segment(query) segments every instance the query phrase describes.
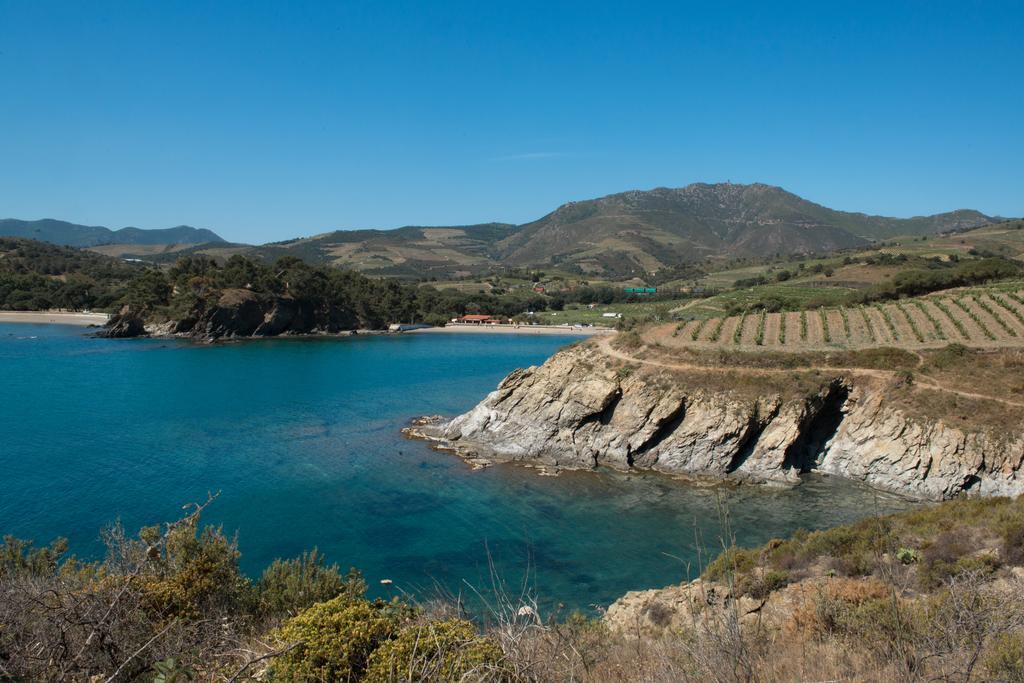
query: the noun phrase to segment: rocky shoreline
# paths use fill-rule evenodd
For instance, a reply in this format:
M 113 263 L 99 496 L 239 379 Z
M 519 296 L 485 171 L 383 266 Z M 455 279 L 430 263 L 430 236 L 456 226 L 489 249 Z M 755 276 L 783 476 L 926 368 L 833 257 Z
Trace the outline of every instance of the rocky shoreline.
M 1024 434 L 965 428 L 940 418 L 926 419 L 886 405 L 886 381 L 864 374 L 815 372 L 775 387 L 714 381 L 698 372 L 676 373 L 663 369 L 637 368 L 608 357 L 593 344 L 581 344 L 559 352 L 540 367 L 516 370 L 471 411 L 450 420 L 424 419 L 405 430 L 410 437 L 426 439 L 480 467 L 495 462 L 511 462 L 542 467 L 548 470 L 610 467 L 621 470 L 650 470 L 693 478 L 791 486 L 799 483 L 801 472 L 816 471 L 866 483 L 873 487 L 924 500 L 941 500 L 963 495 L 1017 495 L 1024 492 Z
M 256 337 L 346 335 L 360 331 L 359 319 L 348 309 L 332 306 L 316 306 L 284 296 L 261 295 L 245 289 L 225 289 L 215 301 L 198 300 L 187 313 L 176 319 L 153 321 L 141 312 L 127 305 L 111 318 L 97 336 L 110 338 L 155 337 L 173 337 L 209 340 Z

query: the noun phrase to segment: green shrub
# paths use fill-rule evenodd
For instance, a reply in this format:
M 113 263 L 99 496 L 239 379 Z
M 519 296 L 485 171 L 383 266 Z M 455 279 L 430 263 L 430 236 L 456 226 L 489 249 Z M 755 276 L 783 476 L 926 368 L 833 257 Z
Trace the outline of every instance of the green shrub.
M 57 539 L 48 546 L 34 548 L 32 543 L 7 534 L 0 545 L 0 577 L 12 576 L 24 576 L 39 577 L 52 576 L 56 572 L 62 557 L 66 553 L 68 546 L 67 540 L 62 538 Z
M 756 345 L 761 346 L 764 342 L 766 323 L 766 318 L 767 312 L 763 309 L 760 314 L 755 341 Z
M 164 617 L 194 617 L 203 614 L 233 612 L 249 606 L 252 596 L 251 585 L 238 567 L 239 554 L 235 540 L 227 538 L 219 527 L 205 527 L 198 534 L 195 524 L 184 524 L 171 531 L 167 537 L 165 554 L 152 560 L 153 573 L 142 578 L 143 602 L 151 611 Z M 159 532 L 154 527 L 140 531 L 140 539 L 154 538 Z
M 697 341 L 700 334 L 709 320 L 705 319 L 698 322 L 694 327 L 690 335 L 691 341 Z
M 733 546 L 724 550 L 707 568 L 704 574 L 706 579 L 721 581 L 748 571 L 757 566 L 758 555 L 755 550 L 744 549 Z
M 266 568 L 256 585 L 261 610 L 266 614 L 278 617 L 291 616 L 318 602 L 323 602 L 344 593 L 352 597 L 360 597 L 365 593 L 366 584 L 357 570 L 350 570 L 348 577 L 343 579 L 336 564 L 327 566 L 315 547 L 298 558 L 287 560 L 278 559 Z
M 743 311 L 739 318 L 739 320 L 733 334 L 733 344 L 739 345 L 741 342 L 744 324 L 747 317 L 747 312 Z
M 365 678 L 365 683 L 392 683 L 398 681 L 458 681 L 501 680 L 508 677 L 503 670 L 503 652 L 496 642 L 477 633 L 471 623 L 458 619 L 411 624 L 402 629 L 396 638 L 385 643 L 370 655 Z
M 897 550 L 896 558 L 901 564 L 908 565 L 919 562 L 921 557 L 919 552 L 911 548 L 902 547 Z
M 916 296 L 943 289 L 983 283 L 1017 276 L 1022 268 L 1018 263 L 1000 258 L 991 258 L 960 262 L 952 265 L 933 264 L 928 270 L 907 270 L 897 273 L 890 281 L 876 285 L 861 295 L 863 302 L 895 299 L 902 297 Z
M 857 640 L 861 646 L 886 658 L 904 658 L 912 655 L 914 644 L 919 640 L 921 632 L 925 627 L 920 609 L 916 606 L 891 597 L 885 597 L 867 600 L 839 613 L 836 619 L 836 630 Z
M 1002 530 L 1002 551 L 1001 556 L 1007 564 L 1018 565 L 1024 564 L 1024 520 L 1016 520 L 1006 524 Z
M 721 317 L 716 319 L 716 323 L 708 340 L 712 342 L 717 342 L 720 338 L 726 319 L 725 317 Z
M 819 315 L 822 327 L 823 335 L 823 339 L 825 343 L 831 343 L 831 332 L 828 323 L 826 310 L 822 307 L 819 311 Z
M 377 648 L 398 636 L 403 622 L 411 616 L 409 608 L 398 603 L 372 602 L 341 595 L 326 602 L 318 603 L 288 620 L 277 632 L 277 639 L 283 644 L 300 644 L 273 662 L 273 681 L 349 681 L 360 680 L 366 670 L 370 657 Z
M 867 311 L 867 307 L 861 306 L 859 309 L 867 330 L 870 341 L 873 343 L 877 341 L 877 337 L 873 322 Z
M 770 570 L 763 572 L 755 572 L 745 575 L 737 584 L 737 593 L 745 594 L 757 600 L 763 600 L 771 593 L 787 585 L 790 581 L 789 573 L 781 570 Z
M 988 647 L 983 659 L 983 667 L 990 680 L 1001 681 L 1024 681 L 1024 634 L 1018 632 L 1000 634 L 995 637 Z
M 921 586 L 926 590 L 934 590 L 951 579 L 966 573 L 989 574 L 999 566 L 998 559 L 990 553 L 976 554 L 979 545 L 975 534 L 968 529 L 957 528 L 938 534 L 924 550 L 918 577 Z
M 174 657 L 155 662 L 152 668 L 153 678 L 151 679 L 152 683 L 183 683 L 194 680 L 194 673 L 179 660 Z
M 973 355 L 974 352 L 969 348 L 959 343 L 951 343 L 936 352 L 929 360 L 930 365 L 940 369 L 944 369 L 961 363 L 964 358 Z

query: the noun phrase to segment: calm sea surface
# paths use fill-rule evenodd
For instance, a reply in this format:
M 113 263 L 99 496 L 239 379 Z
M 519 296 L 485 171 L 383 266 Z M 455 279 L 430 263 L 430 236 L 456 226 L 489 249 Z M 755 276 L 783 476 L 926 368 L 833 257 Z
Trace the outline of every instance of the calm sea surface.
M 309 340 L 274 340 L 214 345 L 148 340 L 102 340 L 85 337 L 81 328 L 0 323 L 0 532 L 43 541 L 66 535 L 77 554 L 93 558 L 101 552 L 98 529 L 119 519 L 129 528 L 175 519 L 186 502 L 204 500 L 208 491 L 223 492 L 204 518 L 239 534 L 243 568 L 253 576 L 271 560 L 317 546 L 333 561 L 362 569 L 378 595 L 398 588 L 427 596 L 439 585 L 456 594 L 490 586 L 489 556 L 508 584 L 530 583 L 544 600 L 581 608 L 607 604 L 626 591 L 666 585 L 697 574 L 696 535 L 713 553 L 723 533 L 722 508 L 739 543 L 754 544 L 800 529 L 829 526 L 908 506 L 905 502 L 843 482 L 815 476 L 794 490 L 774 491 L 751 487 L 697 488 L 659 476 L 585 472 L 545 478 L 528 469 L 506 465 L 473 472 L 458 459 L 401 437 L 399 430 L 414 415 L 453 414 L 469 409 L 514 368 L 539 363 L 571 339 L 558 337 L 426 335 Z M 379 586 L 384 577 L 395 581 L 392 589 Z

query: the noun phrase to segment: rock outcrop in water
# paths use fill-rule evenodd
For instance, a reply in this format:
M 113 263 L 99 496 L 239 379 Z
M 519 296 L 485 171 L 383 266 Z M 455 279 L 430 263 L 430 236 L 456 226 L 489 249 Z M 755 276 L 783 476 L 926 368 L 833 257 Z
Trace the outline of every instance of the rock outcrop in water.
M 214 339 L 238 337 L 264 337 L 291 334 L 337 333 L 356 329 L 359 325 L 358 319 L 350 309 L 335 306 L 317 305 L 289 297 L 260 294 L 244 289 L 227 289 L 211 302 L 200 298 L 187 314 L 179 319 L 145 325 L 142 316 L 126 307 L 111 319 L 99 335 L 107 337 L 136 337 L 151 334 L 157 336 L 180 336 L 202 339 Z
M 244 289 L 229 289 L 223 291 L 217 300 L 211 305 L 202 300 L 183 318 L 175 322 L 170 330 L 173 334 L 204 338 L 277 336 L 287 334 L 335 333 L 355 329 L 358 325 L 358 321 L 352 311 L 334 306 L 317 306 L 288 297 L 263 295 Z
M 102 329 L 97 332 L 96 336 L 108 338 L 131 338 L 145 336 L 146 332 L 144 320 L 140 314 L 129 306 L 125 305 L 109 319 Z
M 454 420 L 411 428 L 409 434 L 426 438 L 475 461 L 517 462 L 572 469 L 606 466 L 622 470 L 643 469 L 693 477 L 742 480 L 782 485 L 797 484 L 800 473 L 813 470 L 861 481 L 878 488 L 927 499 L 945 499 L 967 492 L 984 495 L 1014 495 L 1024 492 L 1021 464 L 1024 459 L 1024 440 L 1020 433 L 998 435 L 986 430 L 970 431 L 937 419 L 920 418 L 886 406 L 886 382 L 868 374 L 810 372 L 810 385 L 796 390 L 783 378 L 777 389 L 711 381 L 713 373 L 640 369 L 617 362 L 586 343 L 561 351 L 542 366 L 518 370 L 508 375 L 482 403 Z

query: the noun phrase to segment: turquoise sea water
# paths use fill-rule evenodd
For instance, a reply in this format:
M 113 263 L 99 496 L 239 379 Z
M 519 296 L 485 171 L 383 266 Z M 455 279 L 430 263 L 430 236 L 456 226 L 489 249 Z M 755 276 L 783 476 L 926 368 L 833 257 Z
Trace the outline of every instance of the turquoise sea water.
M 513 368 L 538 363 L 572 339 L 557 337 L 439 335 L 260 341 L 214 345 L 152 340 L 103 340 L 84 337 L 82 328 L 0 323 L 0 532 L 45 542 L 60 534 L 69 538 L 75 553 L 92 558 L 101 552 L 98 529 L 119 519 L 130 529 L 176 518 L 184 502 L 204 500 L 208 491 L 223 492 L 204 518 L 239 534 L 243 568 L 253 576 L 271 560 L 317 546 L 333 561 L 362 569 L 376 593 L 405 589 L 428 597 L 439 585 L 456 594 L 490 586 L 489 557 L 509 584 L 530 583 L 544 600 L 581 608 L 607 604 L 626 591 L 666 585 L 697 574 L 696 535 L 712 554 L 720 546 L 722 507 L 739 542 L 753 544 L 803 528 L 828 526 L 907 506 L 903 501 L 820 476 L 793 490 L 776 491 L 753 487 L 698 488 L 657 475 L 570 473 L 548 478 L 514 465 L 472 471 L 458 459 L 402 437 L 398 431 L 412 416 L 459 413 L 471 407 Z M 379 586 L 384 577 L 395 581 L 390 589 Z

